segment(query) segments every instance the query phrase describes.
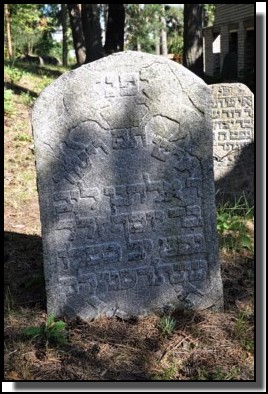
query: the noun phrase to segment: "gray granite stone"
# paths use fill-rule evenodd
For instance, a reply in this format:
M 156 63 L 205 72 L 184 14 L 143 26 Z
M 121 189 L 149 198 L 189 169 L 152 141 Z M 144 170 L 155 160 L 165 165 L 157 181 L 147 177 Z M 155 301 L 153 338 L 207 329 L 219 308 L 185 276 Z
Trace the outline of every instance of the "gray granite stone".
M 215 199 L 212 148 L 211 101 L 210 89 L 204 82 L 182 66 L 165 58 L 138 52 L 126 52 L 112 55 L 65 74 L 45 89 L 36 102 L 32 114 L 42 229 L 48 313 L 70 317 L 93 318 L 101 315 L 126 317 L 144 315 L 155 312 L 169 312 L 176 308 L 197 309 L 222 306 L 222 286 L 219 263 L 215 216 Z
M 211 85 L 213 106 L 212 113 L 214 141 L 213 153 L 214 159 L 214 169 L 216 185 L 217 201 L 233 201 L 245 196 L 251 204 L 254 198 L 254 96 L 248 87 L 243 84 L 237 83 L 223 83 L 219 84 Z

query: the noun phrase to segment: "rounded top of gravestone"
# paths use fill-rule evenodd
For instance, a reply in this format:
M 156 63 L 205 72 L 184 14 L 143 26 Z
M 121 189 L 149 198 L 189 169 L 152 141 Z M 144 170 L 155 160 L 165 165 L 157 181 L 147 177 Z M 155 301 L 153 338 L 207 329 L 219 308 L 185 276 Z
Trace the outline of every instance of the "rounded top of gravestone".
M 45 100 L 47 96 L 53 95 L 53 98 L 57 98 L 56 93 L 61 96 L 67 92 L 63 89 L 70 89 L 76 85 L 78 91 L 77 92 L 80 96 L 85 94 L 91 96 L 97 93 L 101 97 L 112 98 L 112 91 L 109 95 L 101 89 L 101 81 L 96 81 L 96 90 L 92 91 L 86 87 L 90 81 L 98 77 L 102 73 L 106 75 L 106 84 L 113 88 L 114 81 L 109 81 L 109 76 L 115 73 L 131 73 L 135 72 L 140 74 L 140 79 L 149 85 L 158 84 L 158 88 L 157 93 L 162 94 L 167 90 L 171 97 L 179 91 L 173 92 L 176 87 L 176 80 L 180 86 L 182 91 L 187 95 L 191 96 L 195 106 L 198 100 L 199 110 L 204 111 L 207 107 L 206 103 L 201 99 L 204 97 L 203 90 L 207 86 L 203 80 L 181 65 L 163 56 L 158 56 L 141 52 L 129 51 L 124 52 L 118 52 L 90 63 L 83 65 L 72 71 L 65 73 L 45 89 L 35 103 L 34 112 L 38 111 L 42 105 L 40 102 Z M 134 82 L 121 80 L 121 85 L 126 84 L 125 88 Z M 124 94 L 122 90 L 121 97 Z M 145 96 L 147 91 L 144 91 Z
M 183 66 L 163 56 L 158 56 L 141 52 L 128 51 L 116 53 L 80 67 L 75 70 L 65 73 L 45 89 L 35 103 L 32 114 L 33 129 L 38 128 L 38 137 L 47 141 L 48 127 L 59 131 L 73 128 L 91 118 L 103 129 L 112 128 L 116 129 L 139 126 L 144 117 L 151 118 L 160 115 L 179 123 L 186 135 L 189 131 L 192 136 L 199 133 L 206 133 L 211 134 L 210 116 L 211 104 L 208 87 L 205 82 Z M 198 156 L 205 154 L 203 150 L 198 152 L 198 142 L 194 153 Z M 205 118 L 207 122 L 202 130 L 200 120 Z M 208 140 L 212 139 L 208 134 Z
M 253 96 L 252 92 L 246 85 L 242 83 L 230 82 L 222 82 L 224 83 L 212 84 L 208 86 L 212 89 L 213 95 L 220 96 L 218 95 L 226 96 L 226 97 L 231 95 L 233 96 L 248 95 Z

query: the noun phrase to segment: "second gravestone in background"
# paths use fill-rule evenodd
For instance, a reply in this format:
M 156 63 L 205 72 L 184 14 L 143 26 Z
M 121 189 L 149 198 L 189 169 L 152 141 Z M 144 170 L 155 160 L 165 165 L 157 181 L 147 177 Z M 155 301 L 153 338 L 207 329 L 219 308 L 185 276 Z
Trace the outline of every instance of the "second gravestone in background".
M 222 285 L 219 268 L 215 217 L 210 90 L 205 83 L 183 67 L 162 57 L 135 52 L 126 52 L 112 55 L 65 74 L 47 88 L 36 102 L 33 112 L 33 123 L 42 227 L 48 312 L 52 314 L 90 318 L 102 315 L 128 317 L 181 308 L 201 309 L 213 306 L 222 307 Z
M 223 83 L 211 85 L 213 106 L 212 113 L 214 141 L 214 166 L 216 193 L 216 201 L 233 202 L 245 197 L 251 205 L 254 199 L 254 100 L 254 96 L 248 87 L 243 84 L 237 83 Z

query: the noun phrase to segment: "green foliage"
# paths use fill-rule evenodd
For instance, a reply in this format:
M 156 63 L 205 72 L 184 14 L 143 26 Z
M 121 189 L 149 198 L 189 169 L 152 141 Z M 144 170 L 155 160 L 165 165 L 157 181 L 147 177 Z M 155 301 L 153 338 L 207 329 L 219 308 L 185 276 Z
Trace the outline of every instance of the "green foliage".
M 244 333 L 245 329 L 245 321 L 246 315 L 245 311 L 241 311 L 243 312 L 240 312 L 236 321 L 235 328 L 235 333 L 236 337 L 241 338 L 241 337 Z
M 134 49 L 134 50 L 138 49 L 139 44 L 143 51 L 150 52 L 153 50 L 153 39 L 149 35 L 150 31 L 150 27 L 146 21 L 146 16 L 144 10 L 144 6 L 140 4 L 129 4 L 125 6 L 126 12 L 126 17 L 127 37 L 127 41 L 125 47 L 129 49 Z
M 34 338 L 40 336 L 44 335 L 43 334 L 43 328 L 37 327 L 28 327 L 23 330 L 23 334 L 24 334 L 30 337 Z
M 24 92 L 20 94 L 20 97 L 22 101 L 25 105 L 30 106 L 34 103 L 35 99 L 36 98 L 32 97 L 29 93 L 27 93 Z
M 61 44 L 53 40 L 52 33 L 56 31 L 61 24 L 60 4 L 10 4 L 9 7 L 11 19 L 11 34 L 14 57 L 26 54 L 36 54 L 40 56 L 44 55 L 48 55 L 61 57 Z M 68 34 L 69 44 L 71 41 L 71 30 L 69 27 Z M 58 53 L 55 54 L 55 49 Z
M 234 380 L 239 376 L 240 370 L 239 368 L 235 366 L 233 367 L 228 371 L 223 370 L 223 368 L 219 367 L 216 366 L 214 370 L 211 371 L 207 370 L 204 366 L 197 368 L 197 377 L 194 377 L 193 380 L 208 380 L 213 381 L 222 380 L 226 381 L 227 380 Z
M 225 231 L 229 231 L 231 230 L 236 231 L 240 229 L 241 222 L 241 218 L 237 215 L 233 215 L 232 211 L 223 211 L 225 210 L 218 212 L 218 221 L 217 228 L 220 233 L 220 234 L 224 234 Z
M 176 324 L 175 320 L 170 316 L 163 316 L 160 320 L 158 326 L 158 328 L 160 332 L 163 336 L 170 335 L 174 331 Z
M 46 55 L 51 55 L 52 57 L 52 52 L 54 48 L 54 46 L 59 47 L 61 47 L 60 43 L 57 42 L 53 40 L 52 36 L 51 31 L 44 31 L 42 35 L 39 35 L 37 40 L 36 40 L 34 44 L 34 48 L 35 54 L 39 56 Z
M 65 330 L 66 326 L 66 323 L 62 321 L 61 320 L 56 322 L 54 317 L 53 316 L 49 316 L 47 320 L 46 326 L 45 329 L 48 341 L 54 341 L 60 344 L 62 344 L 66 343 L 66 336 L 67 334 Z
M 165 11 L 162 6 L 162 4 L 145 4 L 144 7 L 144 13 L 146 20 L 147 23 L 149 23 L 151 32 L 159 33 L 161 29 L 165 28 L 167 27 L 163 25 L 160 18 L 165 15 Z
M 162 4 L 128 4 L 126 7 L 126 21 L 127 41 L 126 46 L 127 48 L 136 50 L 139 43 L 141 50 L 150 53 L 155 52 L 156 39 L 159 39 L 161 30 L 167 30 L 167 37 L 168 53 L 181 54 L 183 47 L 183 12 L 181 8 L 170 6 L 165 6 L 165 9 Z M 161 19 L 164 15 L 166 22 L 164 26 Z
M 215 4 L 204 4 L 203 11 L 203 26 L 206 27 L 212 26 L 214 22 L 215 16 Z
M 253 219 L 253 207 L 250 207 L 245 197 L 243 197 L 236 202 L 232 205 L 227 203 L 219 206 L 217 212 L 217 229 L 220 235 L 220 239 L 221 247 L 225 248 L 229 250 L 241 251 L 241 249 L 245 248 L 252 252 L 254 248 L 253 239 L 248 233 L 246 223 L 248 221 Z
M 174 379 L 177 372 L 177 369 L 175 364 L 173 363 L 172 365 L 166 368 L 160 373 L 154 376 L 153 379 L 154 380 L 172 380 Z
M 26 53 L 32 53 L 34 45 L 40 38 L 42 34 L 44 27 L 41 22 L 41 18 L 40 5 L 38 4 L 9 4 L 11 19 L 11 33 L 14 55 L 17 56 Z
M 41 92 L 44 89 L 53 82 L 54 79 L 45 75 L 42 77 L 42 81 L 40 81 L 40 84 L 39 82 L 38 87 L 40 90 Z
M 245 310 L 244 310 L 239 313 L 235 323 L 234 332 L 235 338 L 240 341 L 241 346 L 246 350 L 252 352 L 254 352 L 254 339 L 248 338 L 249 321 L 250 323 L 252 319 L 253 321 L 253 315 L 247 311 Z
M 183 51 L 183 37 L 176 34 L 173 34 L 168 36 L 168 53 L 177 54 L 182 55 Z
M 13 97 L 13 91 L 10 89 L 6 89 L 5 87 L 4 92 L 4 114 L 8 116 L 12 115 L 14 112 L 14 108 L 12 103 Z
M 15 67 L 12 65 L 7 65 L 4 67 L 4 71 L 6 75 L 7 74 L 13 84 L 19 82 L 23 75 L 23 70 L 20 69 Z
M 31 136 L 28 135 L 24 133 L 19 133 L 14 139 L 15 141 L 26 142 L 32 142 L 32 140 Z
M 60 320 L 59 321 L 55 321 L 55 317 L 53 316 L 48 316 L 46 324 L 42 325 L 39 327 L 28 327 L 23 330 L 23 334 L 24 334 L 29 337 L 34 338 L 35 338 L 39 337 L 45 339 L 47 343 L 60 345 L 64 345 L 65 344 L 67 340 L 66 323 Z
M 182 8 L 175 7 L 171 6 L 166 6 L 166 12 L 165 14 L 167 30 L 167 38 L 168 52 L 175 54 L 182 54 L 183 50 L 183 12 Z
M 169 13 L 166 15 L 162 4 L 128 4 L 126 7 L 126 22 L 127 40 L 126 47 L 129 49 L 137 49 L 139 43 L 142 51 L 148 52 L 150 53 L 155 52 L 156 39 L 159 39 L 161 30 L 167 30 L 167 32 L 175 31 L 174 22 L 176 19 L 177 11 L 173 12 L 175 7 L 169 7 Z M 166 19 L 166 23 L 164 26 L 161 18 L 163 15 Z M 173 34 L 173 47 L 175 42 L 175 34 Z
M 62 24 L 62 15 L 61 4 L 42 4 L 40 10 L 43 16 L 43 20 L 45 24 L 45 27 L 42 35 L 34 47 L 35 53 L 40 56 L 45 55 L 49 55 L 61 59 L 62 57 L 62 43 L 54 40 L 52 35 Z M 72 32 L 69 25 L 70 23 L 69 18 L 67 18 L 67 46 L 72 48 L 73 44 Z
M 38 4 L 10 4 L 9 7 L 11 19 L 13 24 L 20 28 L 25 32 L 31 32 L 33 28 L 37 27 L 39 25 L 40 17 L 40 5 Z

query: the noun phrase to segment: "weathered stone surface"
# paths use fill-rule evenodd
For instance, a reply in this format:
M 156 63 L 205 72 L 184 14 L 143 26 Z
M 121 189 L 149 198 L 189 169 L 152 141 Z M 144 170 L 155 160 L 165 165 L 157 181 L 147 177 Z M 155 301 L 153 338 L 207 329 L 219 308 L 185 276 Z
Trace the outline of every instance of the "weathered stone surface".
M 217 200 L 221 200 L 230 201 L 237 200 L 244 194 L 247 199 L 252 202 L 254 195 L 254 95 L 246 85 L 238 83 L 223 83 L 221 84 L 210 85 L 212 92 L 213 107 L 212 111 L 214 142 L 213 152 L 214 160 L 214 169 L 216 185 Z
M 48 312 L 54 314 L 90 318 L 102 315 L 132 316 L 181 308 L 201 309 L 213 306 L 222 307 L 222 285 L 219 268 L 216 231 L 212 147 L 211 100 L 210 90 L 205 83 L 180 65 L 161 57 L 135 52 L 115 54 L 82 67 L 59 78 L 44 91 L 36 102 L 33 112 L 33 120 L 42 228 Z

